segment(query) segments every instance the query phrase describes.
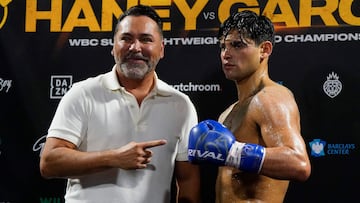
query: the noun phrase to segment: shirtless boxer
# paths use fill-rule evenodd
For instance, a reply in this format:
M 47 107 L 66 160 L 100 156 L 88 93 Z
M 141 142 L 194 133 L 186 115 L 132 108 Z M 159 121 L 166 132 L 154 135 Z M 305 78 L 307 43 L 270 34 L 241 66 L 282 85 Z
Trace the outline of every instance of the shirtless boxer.
M 216 203 L 260 202 L 279 203 L 283 202 L 289 185 L 289 181 L 306 181 L 311 174 L 311 167 L 305 144 L 300 131 L 300 114 L 295 100 L 289 89 L 271 80 L 268 74 L 268 61 L 274 45 L 274 28 L 272 22 L 264 16 L 259 16 L 249 10 L 233 14 L 220 26 L 219 35 L 221 54 L 222 68 L 227 79 L 235 81 L 237 89 L 238 101 L 231 105 L 220 115 L 219 122 L 210 120 L 203 121 L 193 128 L 190 134 L 189 145 L 189 160 L 194 163 L 209 162 L 220 166 L 219 168 L 216 186 Z

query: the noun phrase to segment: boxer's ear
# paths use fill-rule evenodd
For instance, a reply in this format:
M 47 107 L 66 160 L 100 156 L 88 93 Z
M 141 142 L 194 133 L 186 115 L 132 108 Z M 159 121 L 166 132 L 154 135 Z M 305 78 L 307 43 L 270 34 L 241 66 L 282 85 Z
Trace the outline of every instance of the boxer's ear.
M 273 47 L 272 43 L 269 41 L 264 41 L 266 42 L 262 42 L 259 47 L 260 47 L 260 55 L 261 59 L 263 59 L 269 57 L 271 55 Z

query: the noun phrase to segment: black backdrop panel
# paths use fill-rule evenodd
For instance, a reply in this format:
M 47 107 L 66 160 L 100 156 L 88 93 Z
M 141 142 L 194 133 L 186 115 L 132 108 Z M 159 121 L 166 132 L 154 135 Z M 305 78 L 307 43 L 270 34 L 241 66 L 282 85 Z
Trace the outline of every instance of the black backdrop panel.
M 360 104 L 360 72 L 358 51 L 360 38 L 360 1 L 333 0 L 315 1 L 308 0 L 292 1 L 269 0 L 265 1 L 232 1 L 182 0 L 144 1 L 130 0 L 126 1 L 104 0 L 99 1 L 69 0 L 38 1 L 34 0 L 0 0 L 0 202 L 62 202 L 65 188 L 65 180 L 46 180 L 41 177 L 39 171 L 39 157 L 51 119 L 59 101 L 73 83 L 110 70 L 114 62 L 110 53 L 112 46 L 112 29 L 118 15 L 131 5 L 142 3 L 154 6 L 161 15 L 165 23 L 165 58 L 160 61 L 157 71 L 159 77 L 189 95 L 197 108 L 200 120 L 209 118 L 216 119 L 227 106 L 236 100 L 236 90 L 233 82 L 225 79 L 220 67 L 218 43 L 216 38 L 218 26 L 230 13 L 238 9 L 251 9 L 269 16 L 276 24 L 277 42 L 270 60 L 269 74 L 272 78 L 293 91 L 301 112 L 302 133 L 306 142 L 312 165 L 312 174 L 309 180 L 303 183 L 291 182 L 285 202 L 352 202 L 358 200 L 354 185 L 360 181 L 356 160 L 359 160 Z M 214 183 L 217 170 L 214 166 L 202 165 L 202 195 L 204 202 L 214 202 Z

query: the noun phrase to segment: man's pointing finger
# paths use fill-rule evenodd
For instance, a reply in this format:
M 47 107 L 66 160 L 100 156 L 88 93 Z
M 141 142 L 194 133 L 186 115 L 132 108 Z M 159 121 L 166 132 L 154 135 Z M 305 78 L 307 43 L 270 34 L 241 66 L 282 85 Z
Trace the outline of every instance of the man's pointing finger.
M 150 148 L 158 146 L 164 145 L 168 142 L 166 140 L 162 139 L 160 140 L 155 140 L 144 142 L 142 142 L 143 147 L 146 148 Z

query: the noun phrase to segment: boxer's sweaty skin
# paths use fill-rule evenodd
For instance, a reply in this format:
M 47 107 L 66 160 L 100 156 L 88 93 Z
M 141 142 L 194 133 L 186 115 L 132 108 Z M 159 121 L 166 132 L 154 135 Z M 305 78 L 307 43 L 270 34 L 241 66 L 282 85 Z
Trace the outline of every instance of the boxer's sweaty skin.
M 219 32 L 220 36 L 220 55 L 223 71 L 226 78 L 235 82 L 237 91 L 237 101 L 222 113 L 218 120 L 230 129 L 238 142 L 258 144 L 265 147 L 264 160 L 259 172 L 242 172 L 236 169 L 225 166 L 219 168 L 216 187 L 216 203 L 258 202 L 281 203 L 284 199 L 290 180 L 301 181 L 307 180 L 311 172 L 311 167 L 305 143 L 300 132 L 300 113 L 293 95 L 286 87 L 277 83 L 270 78 L 268 72 L 268 61 L 273 49 L 273 40 L 274 32 L 272 22 L 264 16 L 259 16 L 251 11 L 243 11 L 231 15 L 220 27 Z
M 254 173 L 244 173 L 235 168 L 223 166 L 225 167 L 219 167 L 216 187 L 217 195 L 216 193 L 217 203 L 259 202 L 282 203 L 288 187 L 289 181 L 276 179 Z M 258 97 L 259 94 L 278 92 L 276 94 L 285 94 L 282 96 L 284 100 L 291 95 L 283 87 L 273 84 L 268 84 L 268 87 L 263 86 L 264 84 L 256 90 L 246 99 L 241 102 L 237 102 L 228 108 L 222 115 L 219 120 L 221 122 L 231 130 L 236 138 L 238 142 L 252 143 L 259 144 L 266 147 L 266 144 L 261 133 L 263 130 L 270 132 L 274 131 L 273 126 L 270 125 L 263 127 L 261 132 L 259 125 L 263 123 L 269 124 L 274 121 L 262 121 L 267 118 L 261 114 L 261 108 L 266 108 L 266 106 L 262 106 L 262 102 L 258 102 L 258 100 L 264 97 Z M 271 145 L 284 145 L 283 140 L 276 138 L 276 133 L 272 134 L 270 133 L 265 136 L 272 136 L 271 141 Z M 276 113 L 284 113 L 280 111 Z

